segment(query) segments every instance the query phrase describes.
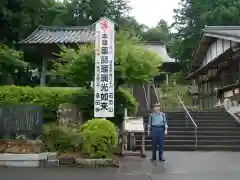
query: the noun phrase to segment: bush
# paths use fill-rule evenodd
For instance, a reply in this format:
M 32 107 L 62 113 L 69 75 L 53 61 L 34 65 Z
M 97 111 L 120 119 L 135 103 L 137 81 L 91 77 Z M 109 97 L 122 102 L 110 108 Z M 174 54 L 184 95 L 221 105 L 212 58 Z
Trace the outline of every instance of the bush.
M 82 140 L 83 146 L 83 151 L 88 154 L 91 158 L 105 158 L 112 154 L 115 150 L 117 145 L 117 140 L 118 136 L 117 134 L 117 130 L 114 124 L 111 122 L 107 120 L 103 119 L 92 119 L 83 124 L 81 128 L 80 129 L 80 135 Z
M 83 114 L 84 119 L 89 119 L 93 118 L 93 110 L 94 106 L 93 102 L 94 102 L 93 90 L 89 89 L 88 90 L 84 89 L 77 89 L 69 88 L 67 89 L 63 88 L 41 87 L 35 87 L 35 88 L 23 86 L 0 86 L 0 104 L 33 104 L 42 106 L 44 109 L 44 121 L 54 121 L 57 119 L 56 114 L 58 107 L 61 103 L 69 102 L 75 105 L 80 109 Z M 124 108 L 127 108 L 129 113 L 134 114 L 137 108 L 135 99 L 132 96 L 128 91 L 121 88 L 116 92 L 115 101 L 115 118 L 109 119 L 118 125 L 122 123 L 124 112 Z
M 0 104 L 33 104 L 42 106 L 44 109 L 44 120 L 47 121 L 52 120 L 56 121 L 56 114 L 59 104 L 66 102 L 67 98 L 71 95 L 77 91 L 74 89 L 65 89 L 63 90 L 59 88 L 41 87 L 35 87 L 35 88 L 24 86 L 0 86 Z
M 79 132 L 78 133 L 77 129 L 69 128 L 65 127 L 57 126 L 54 124 L 50 125 L 44 125 L 44 132 L 42 136 L 41 135 L 41 140 L 43 141 L 45 148 L 46 151 L 51 152 L 55 151 L 58 152 L 80 152 L 81 150 L 81 140 Z
M 115 118 L 109 118 L 109 120 L 113 122 L 118 126 L 120 126 L 123 120 L 124 114 L 124 109 L 127 108 L 128 110 L 129 115 L 132 115 L 136 113 L 137 109 L 137 103 L 135 99 L 126 89 L 120 88 L 119 88 L 116 93 L 115 96 Z M 91 119 L 93 116 L 94 111 L 93 113 L 94 106 L 93 101 L 94 103 L 94 94 L 93 90 L 88 90 L 83 93 L 81 92 L 77 92 L 72 96 L 71 96 L 69 101 L 77 106 L 83 113 L 84 120 L 85 119 Z

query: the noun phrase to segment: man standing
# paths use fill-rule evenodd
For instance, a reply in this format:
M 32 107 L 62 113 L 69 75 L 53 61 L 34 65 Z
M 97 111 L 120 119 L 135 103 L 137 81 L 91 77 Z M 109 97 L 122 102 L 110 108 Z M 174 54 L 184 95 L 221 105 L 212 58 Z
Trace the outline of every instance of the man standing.
M 165 159 L 163 157 L 164 137 L 166 134 L 167 136 L 168 130 L 167 132 L 168 127 L 167 123 L 166 116 L 163 112 L 160 111 L 160 106 L 161 105 L 157 104 L 153 106 L 153 111 L 150 115 L 149 117 L 148 130 L 148 135 L 150 135 L 151 133 L 152 139 L 152 160 L 156 160 L 156 152 L 158 149 L 159 153 L 159 160 L 161 161 L 165 161 Z

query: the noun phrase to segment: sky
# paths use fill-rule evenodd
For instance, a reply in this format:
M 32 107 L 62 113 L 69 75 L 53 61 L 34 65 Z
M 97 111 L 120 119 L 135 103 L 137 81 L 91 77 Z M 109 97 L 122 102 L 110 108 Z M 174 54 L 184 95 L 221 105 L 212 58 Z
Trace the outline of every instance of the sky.
M 169 23 L 167 24 L 171 24 L 173 21 L 173 9 L 178 8 L 178 3 L 181 1 L 179 0 L 130 0 L 130 6 L 132 7 L 132 11 L 130 14 L 135 17 L 138 22 L 144 24 L 145 24 L 150 27 L 152 27 L 156 26 L 160 19 L 163 19 Z

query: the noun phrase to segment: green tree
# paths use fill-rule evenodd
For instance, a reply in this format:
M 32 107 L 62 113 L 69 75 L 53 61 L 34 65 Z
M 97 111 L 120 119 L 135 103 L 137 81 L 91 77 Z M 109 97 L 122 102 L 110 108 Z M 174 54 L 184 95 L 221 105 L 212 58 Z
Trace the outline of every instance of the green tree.
M 65 0 L 62 2 L 57 2 L 53 0 L 48 0 L 49 7 L 45 9 L 47 9 L 47 12 L 51 11 L 51 15 L 52 19 L 54 16 L 55 23 L 67 25 L 89 25 L 98 21 L 101 17 L 106 16 L 111 19 L 117 23 L 118 23 L 118 19 L 122 18 L 129 10 L 128 2 L 125 0 L 90 0 Z
M 17 73 L 24 68 L 28 67 L 28 63 L 24 62 L 23 59 L 23 54 L 21 51 L 17 51 L 8 47 L 4 45 L 0 45 L 0 77 L 1 77 L 3 82 L 7 84 L 9 83 L 13 83 L 13 78 L 12 76 Z
M 240 1 L 238 0 L 191 0 L 193 1 L 186 0 L 182 0 L 180 4 L 180 8 L 174 10 L 175 16 L 175 21 L 173 26 L 177 32 L 176 32 L 174 36 L 176 40 L 173 45 L 171 53 L 173 57 L 181 62 L 187 66 L 195 49 L 202 30 L 206 25 L 222 26 L 227 25 L 240 25 L 240 19 L 238 18 L 240 15 Z
M 148 28 L 147 30 L 142 32 L 142 36 L 143 40 L 150 41 L 156 41 L 161 42 L 165 44 L 169 44 L 170 40 L 171 42 L 171 37 L 170 28 L 167 23 L 166 21 L 161 19 L 157 25 L 156 27 L 152 28 Z
M 1 0 L 0 3 L 0 19 L 1 29 L 0 38 L 0 42 L 12 46 L 13 42 L 17 42 L 22 38 L 29 34 L 39 23 L 41 19 L 41 10 L 44 6 L 44 1 L 42 0 L 13 0 L 9 1 L 5 0 Z
M 131 36 L 125 32 L 119 32 L 116 36 L 115 68 L 115 83 L 116 89 L 120 86 L 126 83 L 140 84 L 146 81 L 148 81 L 154 76 L 159 73 L 159 68 L 161 64 L 161 59 L 158 55 L 143 48 L 138 39 Z M 60 52 L 61 61 L 55 63 L 54 67 L 55 74 L 63 77 L 72 85 L 81 87 L 85 87 L 89 88 L 90 84 L 94 77 L 94 60 L 95 62 L 94 45 L 83 45 L 76 49 L 70 49 L 63 46 L 61 53 Z
M 57 0 L 13 0 L 9 1 L 5 0 L 1 0 L 0 5 L 0 22 L 1 26 L 0 31 L 0 44 L 4 44 L 8 46 L 2 46 L 0 50 L 3 55 L 4 53 L 4 58 L 1 59 L 0 66 L 0 70 L 2 74 L 3 79 L 8 79 L 4 76 L 15 75 L 13 69 L 19 68 L 18 64 L 25 64 L 23 58 L 19 58 L 16 54 L 14 49 L 20 48 L 16 46 L 16 42 L 18 42 L 22 39 L 27 37 L 37 26 L 42 25 L 66 25 L 64 26 L 73 25 L 90 25 L 98 20 L 101 16 L 107 16 L 116 21 L 124 18 L 124 15 L 129 9 L 127 1 L 123 0 L 97 0 L 65 0 L 61 1 Z M 29 79 L 26 74 L 24 70 L 20 74 L 27 77 L 22 79 Z M 6 65 L 7 65 L 7 69 L 3 70 Z M 10 57 L 6 57 L 7 54 Z M 9 62 L 3 62 L 6 60 Z M 12 52 L 13 54 L 8 53 Z
M 117 26 L 118 24 L 117 30 L 123 30 L 127 31 L 131 34 L 135 36 L 137 36 L 141 37 L 143 32 L 148 28 L 147 26 L 143 24 L 139 24 L 137 20 L 133 17 L 129 16 L 125 17 L 123 17 L 118 19 Z

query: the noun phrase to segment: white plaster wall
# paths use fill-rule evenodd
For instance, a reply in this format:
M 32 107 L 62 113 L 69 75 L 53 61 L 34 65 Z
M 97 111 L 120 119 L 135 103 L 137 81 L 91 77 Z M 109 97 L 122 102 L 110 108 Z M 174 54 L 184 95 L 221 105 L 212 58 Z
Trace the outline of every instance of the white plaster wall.
M 208 49 L 206 53 L 204 58 L 203 59 L 202 66 L 204 66 L 213 60 L 224 52 L 228 50 L 229 48 L 234 47 L 239 43 L 233 42 L 228 40 L 218 39 L 218 40 L 211 44 Z

